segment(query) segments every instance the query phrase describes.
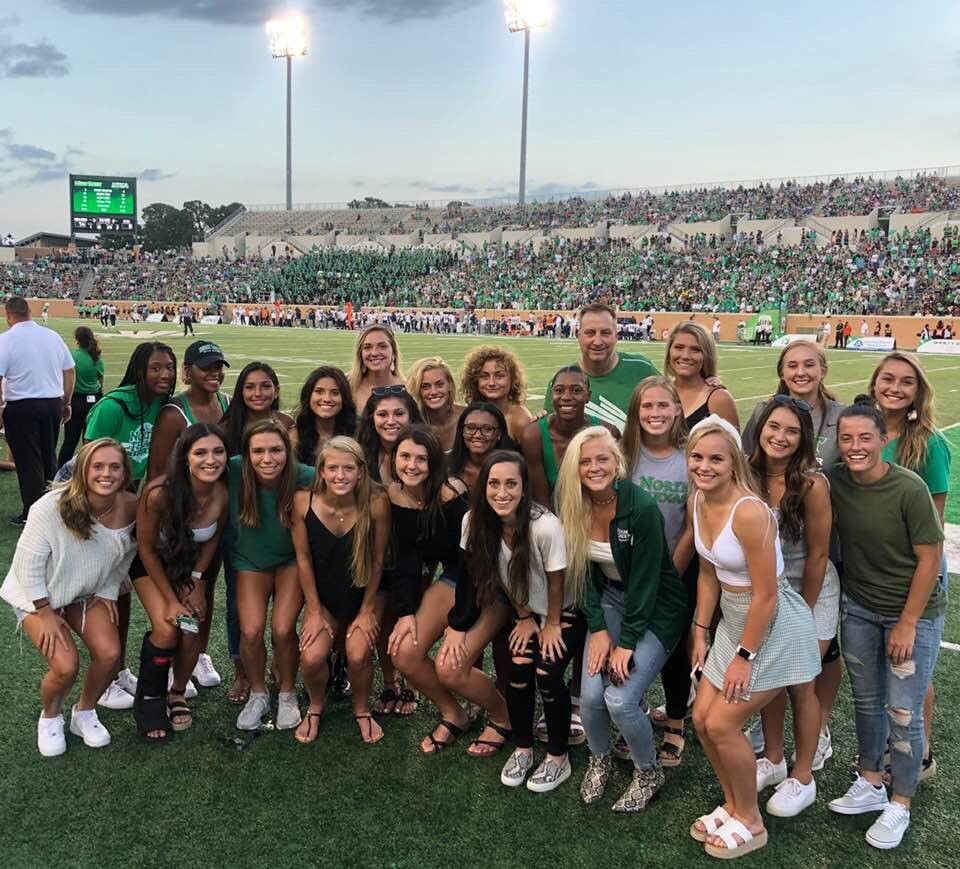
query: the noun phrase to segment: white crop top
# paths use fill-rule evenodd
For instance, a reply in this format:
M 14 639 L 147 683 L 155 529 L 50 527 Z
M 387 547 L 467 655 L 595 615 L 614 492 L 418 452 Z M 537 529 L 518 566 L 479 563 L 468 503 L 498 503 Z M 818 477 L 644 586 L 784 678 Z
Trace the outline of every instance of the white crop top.
M 613 581 L 622 583 L 622 579 L 616 567 L 614 560 L 610 543 L 597 541 L 590 539 L 588 553 L 590 561 L 597 563 L 606 578 Z
M 203 543 L 212 539 L 216 534 L 218 527 L 217 521 L 208 526 L 201 528 L 193 528 L 192 531 L 193 540 L 197 543 Z
M 693 521 L 695 538 L 695 546 L 699 556 L 714 565 L 719 581 L 728 586 L 748 589 L 752 586 L 742 545 L 732 530 L 733 517 L 738 506 L 745 501 L 756 501 L 767 506 L 760 498 L 753 496 L 744 496 L 735 502 L 726 523 L 717 536 L 712 547 L 708 548 L 704 545 L 699 531 L 698 510 L 700 491 L 694 495 Z M 774 529 L 773 537 L 776 555 L 776 570 L 778 579 L 784 572 L 784 564 L 777 524 L 775 516 L 771 513 Z

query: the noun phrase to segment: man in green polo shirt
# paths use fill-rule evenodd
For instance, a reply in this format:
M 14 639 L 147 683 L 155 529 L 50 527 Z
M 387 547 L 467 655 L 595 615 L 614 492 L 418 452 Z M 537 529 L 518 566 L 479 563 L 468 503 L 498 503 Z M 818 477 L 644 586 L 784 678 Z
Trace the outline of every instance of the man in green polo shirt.
M 620 353 L 616 350 L 617 340 L 617 328 L 616 313 L 612 307 L 602 303 L 591 303 L 580 310 L 578 339 L 581 351 L 579 365 L 588 376 L 591 393 L 591 398 L 586 407 L 586 412 L 623 430 L 630 399 L 636 385 L 645 378 L 659 373 L 653 364 L 644 355 L 632 353 Z M 548 412 L 552 411 L 552 379 L 547 386 L 544 407 Z

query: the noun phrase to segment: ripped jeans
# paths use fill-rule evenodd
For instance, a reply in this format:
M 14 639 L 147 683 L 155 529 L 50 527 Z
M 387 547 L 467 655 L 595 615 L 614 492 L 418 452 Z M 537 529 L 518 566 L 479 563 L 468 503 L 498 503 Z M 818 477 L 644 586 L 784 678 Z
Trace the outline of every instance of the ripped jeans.
M 889 636 L 899 619 L 874 613 L 844 593 L 841 603 L 841 646 L 852 689 L 861 767 L 867 771 L 883 771 L 883 760 L 889 738 L 891 752 L 892 792 L 901 796 L 912 797 L 916 792 L 924 751 L 923 703 L 936 664 L 945 617 L 918 620 L 912 658 L 899 667 L 894 666 L 887 655 L 886 648 Z

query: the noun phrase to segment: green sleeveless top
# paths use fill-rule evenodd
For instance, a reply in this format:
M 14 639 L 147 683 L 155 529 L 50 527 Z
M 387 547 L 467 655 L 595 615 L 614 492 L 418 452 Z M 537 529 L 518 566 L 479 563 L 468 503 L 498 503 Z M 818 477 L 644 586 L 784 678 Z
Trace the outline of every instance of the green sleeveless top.
M 188 426 L 195 424 L 196 420 L 188 401 L 185 393 L 180 393 L 172 398 L 168 405 L 177 408 L 182 414 L 187 422 Z M 223 393 L 219 392 L 216 394 L 221 408 L 221 412 L 225 413 L 229 404 L 229 400 Z
M 549 490 L 552 496 L 559 474 L 559 467 L 549 430 L 548 422 L 549 416 L 539 418 L 538 423 L 541 434 L 544 470 Z M 590 426 L 601 425 L 598 417 L 591 415 L 587 417 Z

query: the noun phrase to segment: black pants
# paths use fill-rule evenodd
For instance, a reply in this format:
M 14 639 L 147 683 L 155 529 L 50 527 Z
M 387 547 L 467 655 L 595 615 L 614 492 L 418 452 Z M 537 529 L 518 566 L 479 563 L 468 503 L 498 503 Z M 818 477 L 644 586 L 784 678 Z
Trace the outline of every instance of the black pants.
M 3 414 L 5 434 L 15 464 L 23 507 L 22 514 L 25 518 L 32 504 L 44 494 L 48 482 L 53 479 L 56 471 L 56 444 L 62 417 L 62 400 L 58 398 L 28 399 L 8 402 Z
M 102 396 L 102 391 L 93 396 L 94 402 L 89 401 L 91 395 L 74 393 L 71 402 L 71 418 L 64 426 L 63 439 L 57 459 L 57 468 L 61 467 L 72 458 L 85 430 L 86 422 L 89 411 Z
M 698 559 L 696 554 L 682 577 L 687 589 L 687 613 L 686 626 L 680 639 L 661 671 L 661 677 L 665 696 L 667 717 L 676 720 L 682 720 L 686 717 L 689 697 L 691 664 L 688 649 L 690 628 L 696 609 L 697 588 L 699 569 Z
M 194 335 L 193 325 L 193 321 L 191 317 L 183 317 L 183 334 L 185 337 L 188 333 L 188 329 L 190 335 Z
M 552 755 L 561 756 L 567 753 L 571 713 L 571 698 L 564 674 L 574 654 L 583 647 L 586 633 L 586 623 L 582 613 L 565 609 L 561 615 L 561 635 L 566 648 L 561 658 L 549 662 L 542 658 L 540 646 L 536 636 L 530 643 L 526 651 L 512 657 L 506 693 L 506 700 L 512 728 L 514 744 L 519 748 L 532 748 L 534 732 L 535 690 L 539 688 L 548 732 L 547 751 Z

